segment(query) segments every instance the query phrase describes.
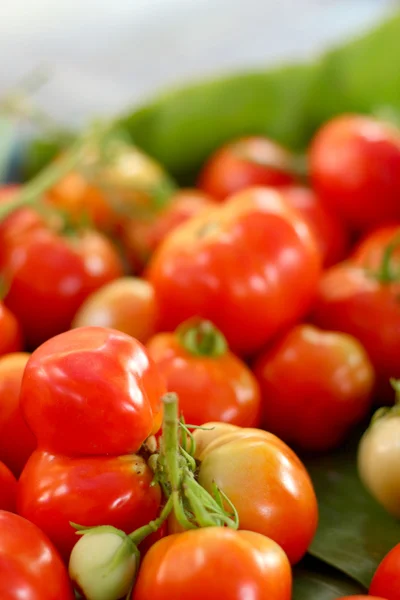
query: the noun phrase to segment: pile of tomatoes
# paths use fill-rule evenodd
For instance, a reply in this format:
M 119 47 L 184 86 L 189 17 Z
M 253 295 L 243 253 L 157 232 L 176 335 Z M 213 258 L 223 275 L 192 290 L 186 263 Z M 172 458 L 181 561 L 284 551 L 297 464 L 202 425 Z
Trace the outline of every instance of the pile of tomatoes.
M 2 300 L 0 304 L 0 595 L 3 600 L 71 600 L 75 593 L 88 600 L 212 599 L 292 600 L 292 567 L 306 554 L 318 526 L 318 507 L 313 485 L 298 453 L 322 453 L 337 448 L 381 406 L 372 427 L 391 426 L 399 413 L 393 381 L 400 378 L 400 129 L 371 117 L 344 114 L 325 124 L 310 142 L 306 163 L 267 137 L 252 136 L 227 143 L 206 160 L 194 188 L 171 190 L 165 202 L 154 202 L 154 194 L 122 186 L 116 176 L 111 186 L 78 166 L 30 204 L 8 210 L 23 188 L 17 184 L 0 190 L 0 261 Z M 392 513 L 399 516 L 400 458 L 391 448 L 380 459 L 372 441 L 364 439 L 359 471 L 372 494 Z M 400 600 L 400 543 L 381 563 L 371 585 L 369 600 Z M 139 169 L 153 191 L 163 183 L 163 169 L 144 157 L 139 163 L 124 157 L 123 170 Z M 373 472 L 361 462 L 368 451 L 368 465 L 380 464 Z

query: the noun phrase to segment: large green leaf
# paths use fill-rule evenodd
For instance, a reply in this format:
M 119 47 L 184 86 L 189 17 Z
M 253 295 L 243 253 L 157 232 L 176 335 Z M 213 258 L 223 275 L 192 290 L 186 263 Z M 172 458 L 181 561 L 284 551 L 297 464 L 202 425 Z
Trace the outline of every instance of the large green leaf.
M 400 541 L 400 522 L 390 517 L 366 491 L 358 478 L 356 462 L 356 451 L 357 439 L 354 439 L 338 451 L 330 455 L 309 459 L 306 463 L 314 483 L 319 502 L 320 514 L 320 521 L 318 530 L 310 551 L 312 555 L 339 569 L 367 587 L 379 563 L 388 551 Z
M 307 64 L 289 66 L 268 71 L 235 75 L 216 80 L 189 85 L 163 95 L 150 104 L 123 118 L 122 123 L 137 144 L 162 162 L 178 179 L 185 180 L 198 169 L 209 153 L 225 140 L 244 134 L 267 134 L 295 149 L 304 147 L 317 127 L 329 117 L 344 111 L 356 111 L 371 112 L 386 106 L 400 110 L 400 14 L 370 33 L 327 54 L 318 60 Z
M 342 596 L 367 593 L 365 588 L 337 571 L 320 562 L 309 557 L 308 556 L 301 566 L 296 568 L 294 572 L 293 600 L 335 600 Z

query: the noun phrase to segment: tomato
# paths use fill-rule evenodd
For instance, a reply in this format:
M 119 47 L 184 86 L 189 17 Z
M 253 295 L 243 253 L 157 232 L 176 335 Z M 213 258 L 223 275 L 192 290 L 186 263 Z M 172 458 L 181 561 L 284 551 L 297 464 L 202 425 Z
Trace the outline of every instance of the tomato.
M 369 591 L 370 595 L 382 596 L 386 600 L 400 600 L 400 544 L 398 544 L 386 555 L 379 565 L 373 577 Z
M 76 313 L 72 323 L 72 327 L 94 326 L 109 327 L 123 332 L 144 343 L 155 333 L 157 309 L 153 287 L 147 281 L 132 277 L 122 277 L 103 286 L 88 296 Z
M 349 234 L 343 223 L 338 219 L 336 215 L 325 206 L 311 189 L 299 186 L 291 186 L 284 189 L 285 198 L 292 208 L 297 209 L 308 222 L 316 238 L 322 257 L 324 267 L 328 267 L 344 259 L 348 252 L 350 242 L 349 238 Z
M 359 115 L 341 115 L 326 123 L 317 133 L 311 145 L 309 159 L 311 180 L 317 195 L 355 230 L 362 231 L 400 217 L 400 205 L 398 200 L 400 196 L 400 130 L 375 118 Z
M 0 358 L 0 459 L 11 469 L 15 476 L 19 476 L 27 460 L 36 446 L 36 440 L 33 434 L 26 424 L 21 411 L 19 398 L 22 379 L 26 364 L 30 355 L 26 353 L 14 353 Z
M 20 323 L 14 314 L 0 301 L 0 356 L 15 352 L 22 350 L 23 344 L 23 335 Z
M 161 398 L 166 391 L 164 382 L 156 366 L 148 356 L 143 346 L 132 337 L 112 329 L 92 327 L 84 327 L 61 334 L 46 342 L 33 353 L 28 362 L 23 376 L 20 399 L 21 405 L 26 421 L 36 437 L 41 449 L 70 456 L 77 455 L 118 455 L 137 451 L 148 436 L 158 431 L 161 425 L 162 415 Z
M 219 200 L 224 200 L 231 195 L 241 190 L 254 186 L 280 186 L 294 183 L 296 178 L 293 173 L 293 158 L 288 150 L 268 138 L 259 136 L 252 136 L 234 140 L 219 148 L 206 162 L 198 178 L 198 187 L 211 196 Z
M 206 599 L 211 600 L 239 600 L 251 597 L 252 600 L 291 600 L 292 579 L 290 566 L 284 553 L 273 541 L 256 533 L 245 531 L 238 532 L 218 527 L 211 527 L 169 536 L 156 543 L 145 556 L 131 596 L 132 600 L 187 600 L 202 600 Z
M 4 463 L 0 462 L 0 511 L 4 510 L 14 512 L 16 507 L 17 482 L 14 476 Z
M 350 258 L 352 263 L 355 263 L 367 269 L 377 273 L 381 271 L 385 279 L 385 266 L 388 272 L 386 279 L 393 279 L 400 278 L 400 224 L 394 224 L 378 228 L 365 236 L 361 239 L 353 251 Z M 385 252 L 387 260 L 385 261 Z
M 281 192 L 266 188 L 254 188 L 240 193 L 228 202 L 183 224 L 168 236 L 150 261 L 147 277 L 153 283 L 160 308 L 159 330 L 170 331 L 186 319 L 197 316 L 212 321 L 224 334 L 233 352 L 243 354 L 254 353 L 283 328 L 294 322 L 307 312 L 315 294 L 320 272 L 320 257 L 312 232 L 301 216 L 287 205 Z
M 160 487 L 156 484 L 152 487 L 153 474 L 143 458 L 134 454 L 117 457 L 83 457 L 71 458 L 59 455 L 54 455 L 37 450 L 31 456 L 19 480 L 17 499 L 17 509 L 19 514 L 33 522 L 45 532 L 63 556 L 67 559 L 78 537 L 70 522 L 84 526 L 111 525 L 128 533 L 156 518 L 160 507 L 161 497 Z
M 355 425 L 367 416 L 372 403 L 372 395 L 374 384 L 374 371 L 365 350 L 355 338 L 346 334 L 319 330 L 311 325 L 299 325 L 280 338 L 274 345 L 259 356 L 256 362 L 254 371 L 260 385 L 262 396 L 263 422 L 265 428 L 286 441 L 289 445 L 312 451 L 326 451 L 339 445 Z
M 350 596 L 342 597 L 335 600 L 388 600 L 386 599 L 381 597 L 366 595 L 356 595 L 354 596 Z
M 21 322 L 28 346 L 35 347 L 57 334 L 69 329 L 72 320 L 77 310 L 88 295 L 106 283 L 121 276 L 123 271 L 120 257 L 110 242 L 99 233 L 88 231 L 72 237 L 66 238 L 48 230 L 42 230 L 28 236 L 10 250 L 4 275 L 11 283 L 5 302 Z
M 0 596 L 2 600 L 69 600 L 74 600 L 74 596 L 65 566 L 51 543 L 43 532 L 33 524 L 21 517 L 5 511 L 0 511 Z
M 167 235 L 179 225 L 216 204 L 213 199 L 203 192 L 199 190 L 189 188 L 180 190 L 173 195 L 166 206 L 159 212 L 150 213 L 146 216 L 128 219 L 123 226 L 121 237 L 128 260 L 134 272 L 141 271 L 155 250 Z
M 183 324 L 175 333 L 160 333 L 148 341 L 147 346 L 149 354 L 156 364 L 167 383 L 168 391 L 177 393 L 179 400 L 179 408 L 188 424 L 200 425 L 207 421 L 214 421 L 230 422 L 244 427 L 258 426 L 260 419 L 260 392 L 257 382 L 247 365 L 229 351 L 224 337 L 210 322 L 193 320 Z
M 237 428 L 227 432 L 221 429 L 213 438 L 208 437 L 209 432 L 198 429 L 193 434 L 197 445 L 196 458 L 200 461 L 198 482 L 211 493 L 214 483 L 223 491 L 236 508 L 239 516 L 240 529 L 252 531 L 265 535 L 276 542 L 283 548 L 292 564 L 297 563 L 306 552 L 315 534 L 318 518 L 318 506 L 312 483 L 306 469 L 294 452 L 281 440 L 272 434 L 257 429 Z M 212 424 L 205 424 L 204 428 L 212 427 Z M 208 441 L 204 442 L 204 434 Z
M 368 353 L 377 375 L 376 396 L 380 403 L 393 403 L 394 394 L 389 382 L 390 377 L 400 378 L 400 281 L 381 282 L 378 277 L 371 275 L 370 271 L 352 263 L 341 263 L 326 271 L 321 280 L 312 318 L 314 323 L 322 328 L 344 332 L 354 336 L 360 341 Z

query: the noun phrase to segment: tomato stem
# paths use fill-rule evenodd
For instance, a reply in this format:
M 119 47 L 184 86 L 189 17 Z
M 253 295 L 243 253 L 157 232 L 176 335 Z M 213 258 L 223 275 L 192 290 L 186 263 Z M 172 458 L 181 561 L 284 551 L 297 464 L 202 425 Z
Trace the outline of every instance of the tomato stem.
M 394 251 L 400 246 L 400 236 L 397 236 L 385 247 L 382 258 L 381 263 L 377 272 L 373 272 L 372 274 L 380 283 L 385 284 L 389 284 L 400 280 L 400 272 L 394 272 L 393 267 L 392 260 Z
M 170 496 L 161 513 L 159 517 L 150 522 L 146 525 L 141 527 L 133 532 L 128 536 L 133 542 L 137 546 L 147 537 L 151 534 L 156 532 L 160 528 L 164 522 L 168 517 L 173 507 L 173 500 L 172 496 Z
M 224 336 L 215 326 L 211 321 L 205 320 L 190 320 L 178 327 L 176 334 L 179 340 L 180 344 L 184 347 L 186 351 L 195 356 L 202 356 L 212 358 L 217 358 L 224 355 L 228 350 L 228 345 Z

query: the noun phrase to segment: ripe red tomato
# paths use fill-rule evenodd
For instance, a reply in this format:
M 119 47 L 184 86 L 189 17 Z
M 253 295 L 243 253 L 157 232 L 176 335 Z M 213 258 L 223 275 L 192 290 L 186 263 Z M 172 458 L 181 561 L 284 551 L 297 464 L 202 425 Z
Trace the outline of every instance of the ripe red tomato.
M 260 385 L 262 396 L 263 422 L 264 428 L 280 437 L 291 446 L 313 451 L 326 451 L 339 445 L 354 426 L 366 416 L 371 406 L 374 383 L 374 371 L 366 352 L 358 340 L 346 334 L 320 330 L 310 325 L 299 325 L 292 329 L 258 357 L 254 371 Z
M 362 238 L 354 249 L 350 258 L 352 262 L 357 264 L 371 271 L 381 275 L 381 279 L 385 280 L 395 280 L 400 278 L 400 224 L 395 224 L 377 228 Z
M 400 281 L 382 282 L 367 270 L 351 263 L 341 263 L 326 271 L 321 280 L 312 318 L 315 324 L 325 329 L 340 331 L 353 335 L 360 341 L 368 353 L 377 375 L 377 383 L 375 393 L 380 403 L 393 403 L 394 393 L 388 379 L 400 377 L 400 308 L 399 303 Z
M 198 429 L 193 433 L 196 444 L 196 457 L 199 462 L 198 480 L 200 484 L 210 492 L 215 484 L 222 490 L 238 510 L 240 529 L 257 532 L 271 538 L 283 548 L 292 564 L 297 563 L 305 554 L 316 532 L 318 517 L 318 506 L 312 483 L 306 469 L 294 452 L 281 440 L 272 434 L 257 429 L 241 428 L 225 424 L 211 424 L 204 424 L 204 428 L 213 428 L 214 432 Z
M 23 347 L 23 336 L 21 326 L 15 315 L 0 301 L 0 356 L 20 351 Z
M 7 511 L 14 512 L 16 507 L 17 481 L 12 473 L 5 464 L 0 461 L 0 511 L 4 510 Z
M 316 238 L 322 257 L 324 267 L 328 267 L 344 259 L 348 252 L 350 243 L 349 234 L 343 223 L 339 220 L 335 214 L 324 205 L 316 195 L 314 191 L 306 187 L 296 186 L 291 186 L 284 189 L 285 198 L 292 208 L 297 209 L 308 222 Z
M 66 568 L 53 546 L 44 533 L 32 523 L 17 515 L 4 511 L 0 511 L 0 596 L 2 600 L 74 600 L 74 596 Z
M 370 595 L 382 596 L 386 600 L 400 600 L 400 544 L 398 544 L 383 559 L 377 569 L 372 580 L 369 592 Z
M 36 446 L 36 439 L 24 420 L 20 407 L 20 391 L 23 374 L 30 355 L 26 353 L 13 353 L 0 358 L 0 459 L 9 467 L 17 478 Z
M 19 514 L 33 522 L 47 534 L 64 558 L 68 558 L 70 553 L 78 538 L 70 522 L 84 526 L 111 525 L 130 533 L 157 517 L 161 500 L 161 492 L 158 484 L 152 486 L 153 474 L 143 458 L 134 454 L 117 457 L 84 457 L 70 458 L 39 451 L 35 451 L 30 458 L 18 482 L 17 509 Z
M 371 117 L 356 115 L 341 115 L 328 122 L 320 129 L 311 145 L 309 159 L 312 184 L 320 198 L 348 223 L 355 230 L 362 231 L 400 217 L 400 130 L 388 124 Z
M 129 219 L 124 223 L 121 236 L 124 249 L 133 272 L 140 272 L 165 237 L 179 225 L 209 208 L 215 206 L 214 200 L 202 191 L 194 189 L 181 189 L 172 196 L 164 210 L 150 214 L 146 217 Z
M 144 343 L 155 333 L 157 314 L 157 307 L 155 299 L 154 289 L 150 283 L 142 279 L 131 277 L 122 277 L 103 286 L 88 296 L 76 313 L 72 323 L 72 327 L 97 326 L 114 328 L 125 333 Z
M 183 600 L 189 598 L 193 600 L 221 600 L 236 600 L 249 597 L 253 600 L 291 600 L 292 577 L 289 563 L 283 551 L 271 540 L 261 535 L 247 531 L 233 531 L 225 528 L 211 527 L 169 536 L 156 543 L 149 551 L 143 561 L 131 596 L 132 600 Z
M 45 343 L 34 352 L 27 363 L 22 382 L 20 401 L 26 421 L 36 437 L 40 449 L 69 456 L 90 455 L 119 455 L 137 451 L 148 436 L 160 430 L 162 416 L 162 405 L 161 398 L 166 391 L 164 381 L 142 345 L 132 337 L 112 329 L 91 327 L 86 327 L 69 331 L 53 338 Z
M 5 302 L 21 322 L 28 346 L 35 347 L 57 334 L 69 329 L 74 315 L 86 297 L 104 284 L 121 276 L 123 271 L 120 257 L 110 242 L 102 235 L 93 231 L 66 238 L 48 230 L 40 230 L 30 235 L 12 247 L 6 262 L 5 276 L 11 283 Z
M 296 178 L 293 173 L 293 159 L 289 151 L 268 138 L 259 136 L 254 136 L 233 140 L 217 150 L 206 162 L 198 178 L 198 187 L 211 196 L 219 200 L 224 200 L 231 195 L 241 190 L 254 186 L 270 186 L 275 187 L 294 183 Z
M 292 210 L 285 201 L 281 192 L 266 188 L 253 188 L 240 193 L 228 202 L 183 224 L 168 236 L 150 261 L 147 277 L 153 283 L 160 308 L 159 330 L 170 331 L 186 319 L 197 316 L 210 320 L 220 329 L 227 339 L 232 351 L 247 354 L 255 352 L 283 328 L 294 322 L 307 312 L 314 297 L 320 273 L 320 257 L 312 232 L 299 213 Z
M 210 322 L 194 320 L 183 324 L 175 333 L 160 333 L 148 341 L 147 348 L 150 356 L 158 366 L 160 372 L 167 382 L 168 391 L 177 393 L 179 400 L 179 408 L 188 424 L 200 425 L 207 421 L 219 421 L 232 423 L 244 427 L 256 427 L 260 421 L 260 391 L 256 380 L 247 365 L 229 351 L 225 338 Z

